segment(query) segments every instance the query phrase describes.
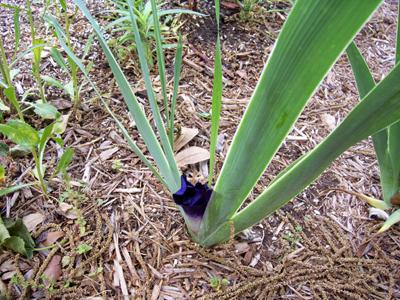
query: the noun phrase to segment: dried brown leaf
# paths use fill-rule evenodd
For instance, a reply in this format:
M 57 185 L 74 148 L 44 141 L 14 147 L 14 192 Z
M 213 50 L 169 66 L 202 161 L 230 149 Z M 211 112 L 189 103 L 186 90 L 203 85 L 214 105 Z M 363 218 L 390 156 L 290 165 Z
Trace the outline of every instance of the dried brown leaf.
M 65 235 L 63 231 L 52 231 L 47 234 L 47 238 L 46 239 L 43 243 L 43 245 L 47 247 L 48 246 L 53 244 L 59 239 Z
M 62 273 L 61 266 L 61 256 L 59 255 L 55 255 L 51 260 L 48 265 L 43 274 L 47 280 L 54 282 L 58 280 L 60 277 Z
M 181 133 L 175 141 L 174 144 L 174 151 L 178 151 L 187 144 L 199 133 L 198 129 L 194 128 L 190 128 L 182 127 L 181 129 Z
M 181 167 L 186 165 L 193 164 L 203 161 L 207 160 L 210 158 L 210 154 L 208 150 L 198 147 L 193 146 L 195 147 L 190 147 L 182 151 L 175 155 L 175 159 L 177 163 L 178 166 Z
M 23 217 L 22 220 L 29 232 L 30 232 L 34 231 L 37 226 L 45 220 L 45 216 L 40 213 L 34 213 Z
M 104 151 L 99 155 L 100 159 L 100 160 L 105 161 L 112 157 L 114 153 L 115 153 L 120 149 L 117 147 L 115 147 Z

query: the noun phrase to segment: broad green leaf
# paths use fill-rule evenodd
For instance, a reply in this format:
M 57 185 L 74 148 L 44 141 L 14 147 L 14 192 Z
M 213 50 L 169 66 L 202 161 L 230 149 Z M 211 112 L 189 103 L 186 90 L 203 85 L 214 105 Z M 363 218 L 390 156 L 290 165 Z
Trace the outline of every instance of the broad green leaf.
M 67 115 L 63 115 L 59 116 L 57 120 L 55 121 L 53 129 L 53 133 L 58 134 L 62 134 L 64 133 L 66 129 L 68 124 L 69 114 Z
M 2 142 L 0 142 L 0 157 L 6 157 L 9 153 L 9 149 L 8 145 Z
M 31 258 L 32 256 L 32 250 L 29 252 L 27 248 L 23 239 L 17 236 L 11 236 L 5 240 L 1 246 L 13 251 L 21 254 L 27 257 L 27 258 Z
M 4 134 L 7 138 L 11 140 L 18 145 L 25 147 L 30 147 L 28 148 L 35 147 L 39 142 L 39 137 L 37 131 L 28 124 L 23 121 L 17 120 L 9 120 L 7 124 L 0 124 L 0 133 Z
M 30 258 L 32 257 L 33 249 L 35 244 L 28 230 L 22 221 L 23 220 L 17 219 L 19 220 L 4 219 L 3 222 L 9 233 L 11 237 L 4 242 L 3 246 L 13 250 L 22 254 Z M 18 236 L 23 242 L 22 244 L 17 238 Z
M 386 194 L 392 194 L 384 199 L 389 205 L 390 201 L 389 197 L 390 197 L 399 192 L 400 174 L 400 122 L 396 122 L 398 123 L 393 124 L 387 129 L 388 135 L 388 149 L 389 155 L 391 162 L 392 175 L 393 177 L 392 182 L 391 189 L 386 192 Z M 397 30 L 396 53 L 395 59 L 398 64 L 400 60 L 400 49 L 399 45 L 400 31 L 400 4 L 398 4 L 398 11 Z
M 10 86 L 4 90 L 4 94 L 10 102 L 14 107 L 18 113 L 21 119 L 23 120 L 23 117 L 21 111 L 20 105 L 17 99 L 17 98 L 14 86 Z
M 7 240 L 9 237 L 10 239 L 10 235 L 8 231 L 3 222 L 2 218 L 0 216 L 0 245 L 2 245 L 6 239 Z
M 52 104 L 45 102 L 43 102 L 40 100 L 35 103 L 31 105 L 34 107 L 34 112 L 43 119 L 47 119 L 52 120 L 57 119 L 60 115 L 56 107 L 55 108 Z
M 243 203 L 279 148 L 313 93 L 337 59 L 379 4 L 381 0 L 372 0 L 368 1 L 360 0 L 339 0 L 335 1 L 327 0 L 314 1 L 298 0 L 285 23 L 261 76 L 230 147 L 219 177 L 215 186 L 213 195 L 205 213 L 200 239 L 204 238 L 217 227 L 231 218 Z
M 89 21 L 95 31 L 100 44 L 106 56 L 114 75 L 123 95 L 128 108 L 136 123 L 138 129 L 144 141 L 156 163 L 168 187 L 172 193 L 176 192 L 180 186 L 180 181 L 179 174 L 172 170 L 166 157 L 161 148 L 153 131 L 134 94 L 129 84 L 115 58 L 109 48 L 102 34 L 102 32 L 98 24 L 91 15 L 86 6 L 82 0 L 74 0 L 74 2 L 80 9 L 85 16 Z M 81 69 L 82 72 L 87 73 Z
M 67 170 L 68 167 L 72 161 L 74 153 L 74 150 L 71 148 L 67 148 L 62 155 L 56 167 L 54 174 L 56 175 L 60 173 L 65 174 Z
M 356 143 L 379 131 L 400 119 L 400 65 L 398 64 L 390 73 L 387 77 L 380 82 L 350 113 L 345 119 L 329 136 L 281 177 L 273 182 L 260 196 L 237 214 L 232 219 L 238 232 L 254 224 L 280 207 L 289 201 L 306 187 L 322 173 L 330 164 L 335 159 L 347 149 Z
M 392 163 L 391 154 L 388 147 L 388 128 L 373 135 L 372 137 L 380 169 L 380 177 L 385 203 L 390 204 L 390 199 L 398 190 L 399 183 L 398 170 L 396 172 L 396 167 Z M 375 86 L 375 82 L 366 62 L 354 42 L 352 42 L 347 49 L 347 54 L 350 61 L 355 78 L 357 86 L 361 99 L 367 95 Z

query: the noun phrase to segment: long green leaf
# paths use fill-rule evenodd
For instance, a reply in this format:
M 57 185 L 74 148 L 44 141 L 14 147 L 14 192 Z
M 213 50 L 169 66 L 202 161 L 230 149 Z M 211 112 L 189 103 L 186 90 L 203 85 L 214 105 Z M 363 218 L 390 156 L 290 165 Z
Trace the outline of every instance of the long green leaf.
M 388 132 L 388 150 L 391 162 L 392 174 L 393 178 L 391 183 L 392 183 L 391 187 L 392 189 L 387 192 L 384 199 L 390 205 L 390 197 L 399 191 L 400 177 L 400 122 L 397 122 L 389 127 L 387 130 Z M 398 11 L 397 30 L 396 53 L 395 59 L 397 64 L 400 60 L 400 49 L 399 44 L 400 32 L 400 4 L 398 4 Z M 386 195 L 390 193 L 392 195 Z
M 0 197 L 1 197 L 14 192 L 24 188 L 33 185 L 31 184 L 21 184 L 17 185 L 5 188 L 0 189 Z
M 304 189 L 322 173 L 331 163 L 334 160 L 348 148 L 358 142 L 379 131 L 400 119 L 400 64 L 398 64 L 385 79 L 380 82 L 350 113 L 340 125 L 322 142 L 314 149 L 270 185 L 263 193 L 231 219 L 234 225 L 235 233 L 239 232 L 255 224 L 278 209 L 289 201 Z M 227 223 L 220 226 L 220 228 L 208 236 L 204 244 L 211 245 L 229 238 L 229 231 L 230 225 Z
M 384 198 L 386 203 L 390 205 L 390 198 L 397 192 L 399 184 L 398 172 L 392 162 L 391 154 L 388 147 L 388 134 L 389 130 L 385 129 L 373 135 L 372 137 L 377 158 L 380 170 L 380 179 Z M 357 86 L 361 99 L 367 95 L 375 86 L 375 82 L 366 62 L 354 42 L 352 42 L 347 49 L 347 54 L 350 61 L 355 78 Z
M 18 7 L 16 7 L 14 11 L 13 17 L 14 29 L 14 39 L 15 37 L 14 52 L 13 57 L 15 57 L 18 51 L 20 42 L 20 24 L 19 20 L 20 12 L 20 8 Z
M 74 0 L 75 3 L 86 17 L 94 30 L 101 46 L 107 58 L 107 59 L 123 95 L 128 108 L 136 123 L 138 129 L 148 149 L 155 161 L 170 191 L 174 192 L 178 190 L 181 183 L 176 181 L 175 177 L 180 177 L 173 173 L 158 141 L 144 113 L 141 109 L 139 104 L 128 82 L 114 56 L 109 48 L 100 28 L 96 20 L 92 17 L 85 4 L 82 0 Z M 76 64 L 82 70 L 81 65 Z
M 395 212 L 390 215 L 388 219 L 387 219 L 379 230 L 378 232 L 383 232 L 387 230 L 392 226 L 397 223 L 400 222 L 400 209 L 397 209 Z
M 153 19 L 154 29 L 156 44 L 156 49 L 158 69 L 159 73 L 163 99 L 164 103 L 164 107 L 166 119 L 166 123 L 169 124 L 170 115 L 167 92 L 166 83 L 165 60 L 164 53 L 163 53 L 161 33 L 158 14 L 158 8 L 155 0 L 150 0 L 151 4 Z M 169 140 L 172 147 L 173 145 L 173 140 Z
M 314 1 L 298 0 L 285 23 L 272 53 L 265 67 L 228 152 L 226 159 L 216 184 L 212 198 L 207 208 L 202 226 L 202 234 L 208 234 L 212 229 L 229 219 L 240 207 L 266 168 L 294 124 L 309 99 L 331 67 L 381 1 L 377 0 L 366 1 L 362 0 L 339 0 L 335 1 L 327 0 Z
M 209 176 L 208 183 L 211 187 L 213 179 L 215 166 L 216 144 L 217 146 L 218 132 L 221 112 L 222 102 L 222 92 L 223 86 L 222 75 L 223 77 L 222 70 L 221 46 L 219 28 L 220 27 L 219 20 L 219 13 L 220 5 L 219 0 L 215 1 L 216 16 L 217 28 L 217 39 L 215 49 L 214 75 L 213 82 L 212 105 L 211 125 L 210 146 L 210 160 L 209 167 L 210 171 Z
M 48 20 L 55 28 L 56 34 L 58 37 L 60 44 L 69 57 L 70 57 L 79 68 L 84 75 L 86 79 L 90 84 L 108 112 L 116 122 L 117 126 L 121 131 L 127 140 L 128 144 L 134 152 L 156 176 L 164 186 L 169 186 L 167 182 L 163 178 L 156 168 L 155 169 L 139 148 L 131 137 L 126 129 L 123 125 L 114 114 L 106 102 L 103 98 L 100 92 L 97 87 L 90 78 L 87 70 L 80 60 L 66 43 L 64 39 L 66 35 L 62 33 L 62 30 L 56 19 L 50 16 L 45 16 Z
M 180 33 L 178 40 L 178 44 L 176 50 L 174 65 L 173 91 L 171 102 L 170 120 L 168 121 L 170 122 L 169 127 L 169 138 L 172 146 L 174 139 L 174 125 L 175 113 L 177 98 L 178 97 L 179 83 L 181 73 L 181 69 L 183 57 L 182 55 L 183 49 L 182 35 Z
M 139 58 L 142 74 L 145 84 L 146 90 L 150 105 L 156 125 L 159 133 L 162 146 L 170 167 L 171 173 L 176 184 L 178 188 L 172 192 L 176 192 L 179 189 L 181 184 L 180 179 L 179 171 L 175 160 L 171 144 L 167 135 L 158 105 L 153 88 L 151 80 L 150 73 L 146 58 L 144 45 L 143 45 L 137 24 L 136 20 L 136 16 L 133 10 L 132 4 L 128 2 L 129 5 L 131 21 L 133 26 L 133 30 L 135 38 L 136 48 Z

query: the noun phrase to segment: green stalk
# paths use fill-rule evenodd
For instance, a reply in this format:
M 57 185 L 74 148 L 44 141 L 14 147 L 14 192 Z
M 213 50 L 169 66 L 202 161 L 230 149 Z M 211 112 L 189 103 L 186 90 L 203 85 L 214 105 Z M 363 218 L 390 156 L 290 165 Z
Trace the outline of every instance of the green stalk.
M 47 197 L 47 189 L 45 184 L 42 170 L 41 163 L 36 150 L 33 146 L 31 150 L 35 163 L 36 167 L 36 171 L 38 176 L 40 186 L 45 196 Z
M 7 84 L 8 86 L 12 86 L 12 84 L 10 76 L 10 72 L 6 55 L 2 38 L 0 36 L 0 56 L 1 62 L 0 69 L 2 76 Z

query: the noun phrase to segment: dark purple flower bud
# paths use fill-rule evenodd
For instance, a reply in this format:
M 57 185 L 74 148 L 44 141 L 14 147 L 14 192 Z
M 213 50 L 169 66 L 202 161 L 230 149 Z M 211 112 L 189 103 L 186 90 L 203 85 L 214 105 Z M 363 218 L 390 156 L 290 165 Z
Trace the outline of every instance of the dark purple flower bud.
M 200 226 L 202 218 L 210 198 L 212 194 L 212 190 L 205 184 L 197 183 L 194 185 L 187 181 L 186 176 L 182 175 L 181 178 L 181 187 L 173 196 L 175 203 L 180 206 L 183 210 L 185 215 L 184 216 L 187 224 L 192 231 L 197 232 Z

